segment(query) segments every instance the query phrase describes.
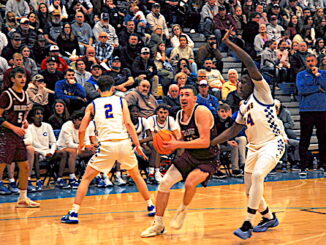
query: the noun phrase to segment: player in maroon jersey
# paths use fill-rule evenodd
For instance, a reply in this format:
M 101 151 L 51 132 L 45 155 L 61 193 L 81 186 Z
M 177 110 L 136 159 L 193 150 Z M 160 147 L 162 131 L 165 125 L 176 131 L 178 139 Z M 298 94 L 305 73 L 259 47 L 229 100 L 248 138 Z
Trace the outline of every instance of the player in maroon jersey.
M 27 104 L 28 98 L 27 94 L 23 89 L 26 83 L 26 75 L 24 69 L 20 67 L 15 67 L 10 73 L 10 79 L 13 84 L 12 87 L 3 92 L 0 97 L 0 171 L 3 171 L 6 165 L 12 162 L 16 162 L 20 169 L 19 182 L 20 195 L 16 207 L 19 208 L 36 208 L 40 206 L 40 204 L 31 200 L 27 196 L 27 189 L 29 165 L 27 159 L 27 154 L 26 147 L 23 141 L 23 138 L 26 132 L 24 128 L 22 128 L 23 123 L 25 127 L 25 120 L 28 110 Z

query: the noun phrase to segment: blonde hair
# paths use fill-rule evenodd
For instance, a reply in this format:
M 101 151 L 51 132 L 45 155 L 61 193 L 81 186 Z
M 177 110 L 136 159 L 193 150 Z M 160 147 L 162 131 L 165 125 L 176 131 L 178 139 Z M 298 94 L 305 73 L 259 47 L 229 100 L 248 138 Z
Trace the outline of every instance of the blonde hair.
M 182 72 L 180 72 L 176 74 L 175 77 L 175 81 L 177 82 L 179 78 L 185 76 L 187 78 L 188 77 L 186 73 Z
M 237 71 L 238 70 L 233 69 L 229 69 L 228 72 L 228 76 L 229 78 L 229 74 L 232 72 L 235 72 L 236 74 L 236 78 L 238 81 L 239 75 Z

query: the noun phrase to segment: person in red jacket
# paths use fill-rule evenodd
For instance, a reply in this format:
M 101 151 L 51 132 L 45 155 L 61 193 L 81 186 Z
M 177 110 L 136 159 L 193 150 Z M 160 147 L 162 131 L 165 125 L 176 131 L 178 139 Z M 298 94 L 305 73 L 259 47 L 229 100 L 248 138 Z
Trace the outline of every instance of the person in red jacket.
M 43 60 L 41 63 L 41 70 L 45 70 L 46 68 L 46 64 L 48 59 L 52 57 L 55 57 L 57 60 L 58 68 L 56 69 L 62 72 L 65 72 L 69 67 L 67 63 L 64 58 L 60 57 L 59 56 L 59 47 L 56 45 L 51 45 L 49 52 L 49 56 L 44 59 Z

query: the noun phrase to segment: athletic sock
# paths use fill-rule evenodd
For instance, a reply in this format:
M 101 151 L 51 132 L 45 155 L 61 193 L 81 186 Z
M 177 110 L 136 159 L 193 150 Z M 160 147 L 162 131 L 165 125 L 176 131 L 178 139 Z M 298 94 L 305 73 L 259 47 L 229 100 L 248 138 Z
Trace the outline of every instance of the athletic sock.
M 71 211 L 76 212 L 74 213 L 78 213 L 80 208 L 80 205 L 76 204 L 73 204 L 72 207 Z
M 13 178 L 9 178 L 9 182 L 11 183 L 15 182 L 15 179 Z
M 155 168 L 155 172 L 160 172 L 160 168 Z
M 149 167 L 148 170 L 149 175 L 150 174 L 154 174 L 154 168 L 153 167 Z
M 70 179 L 76 179 L 76 177 L 74 173 L 70 174 L 69 175 Z
M 273 220 L 273 215 L 271 211 L 270 211 L 268 207 L 264 210 L 265 211 L 260 212 L 263 217 L 271 220 L 272 218 Z
M 154 220 L 156 223 L 162 224 L 163 222 L 163 216 L 159 216 L 155 215 Z
M 252 223 L 252 221 L 255 215 L 257 210 L 253 209 L 252 209 L 248 207 L 247 210 L 247 216 L 246 221 L 250 221 L 248 222 Z
M 147 206 L 154 206 L 153 202 L 152 202 L 151 198 L 147 200 L 146 199 Z
M 27 199 L 27 190 L 20 190 L 20 194 L 19 199 Z
M 239 228 L 243 231 L 248 231 L 249 229 L 253 229 L 253 227 L 250 221 L 245 221 L 241 227 Z

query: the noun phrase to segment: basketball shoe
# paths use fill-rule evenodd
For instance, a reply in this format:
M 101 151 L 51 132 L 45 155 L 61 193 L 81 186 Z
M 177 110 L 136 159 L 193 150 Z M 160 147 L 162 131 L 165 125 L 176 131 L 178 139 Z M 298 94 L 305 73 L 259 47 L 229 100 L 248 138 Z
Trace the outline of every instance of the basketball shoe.
M 15 194 L 19 194 L 19 190 L 15 182 L 11 182 L 8 184 L 8 188 L 11 192 L 11 193 Z
M 141 233 L 141 237 L 151 237 L 164 234 L 166 233 L 165 226 L 164 227 L 163 223 L 159 223 L 154 220 L 151 226 Z
M 181 209 L 179 208 L 176 213 L 174 217 L 172 219 L 170 223 L 170 226 L 175 229 L 181 229 L 181 228 L 183 225 L 186 214 L 186 209 Z
M 147 207 L 148 212 L 148 216 L 152 217 L 155 216 L 156 210 L 154 205 L 151 205 Z
M 258 225 L 254 227 L 253 231 L 256 232 L 265 232 L 269 228 L 275 227 L 279 225 L 279 222 L 274 212 L 273 213 L 273 217 L 274 218 L 270 219 L 263 217 L 261 221 Z
M 243 227 L 238 228 L 235 232 L 234 230 L 234 235 L 235 235 L 244 240 L 245 240 L 251 237 L 252 235 L 253 228 L 251 223 L 249 221 L 245 221 L 242 226 Z
M 40 204 L 31 200 L 32 199 L 28 198 L 29 197 L 23 199 L 19 198 L 16 204 L 16 208 L 39 208 L 40 206 Z
M 63 216 L 61 219 L 61 223 L 74 224 L 78 224 L 79 222 L 78 217 L 78 213 L 77 213 L 73 211 L 69 211 L 67 215 Z

